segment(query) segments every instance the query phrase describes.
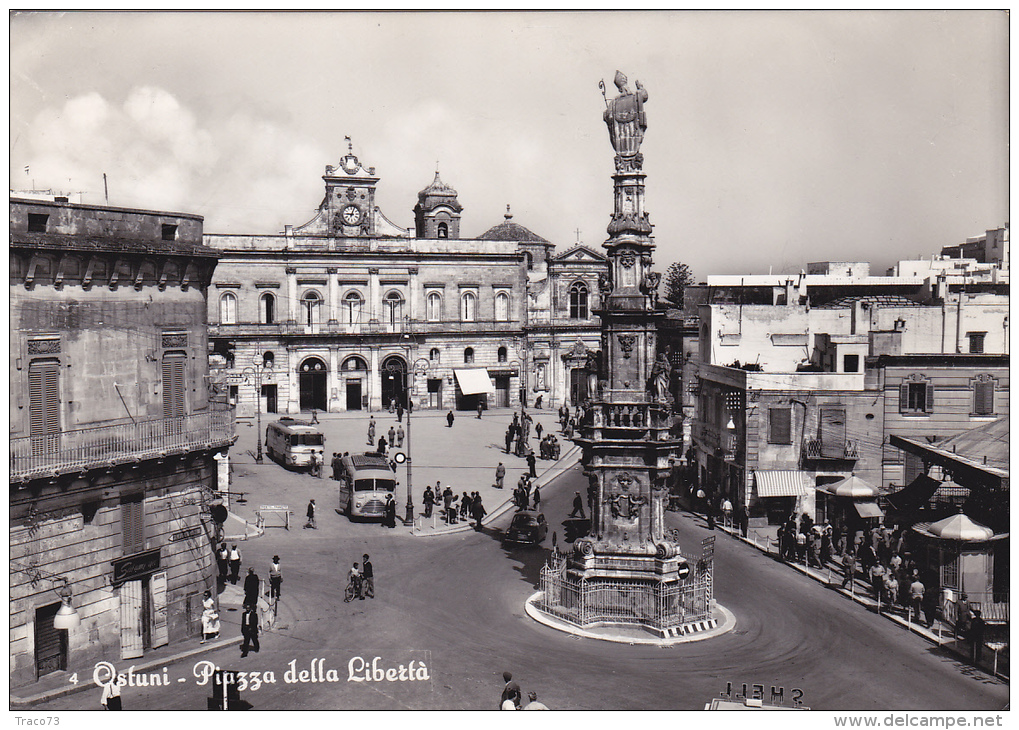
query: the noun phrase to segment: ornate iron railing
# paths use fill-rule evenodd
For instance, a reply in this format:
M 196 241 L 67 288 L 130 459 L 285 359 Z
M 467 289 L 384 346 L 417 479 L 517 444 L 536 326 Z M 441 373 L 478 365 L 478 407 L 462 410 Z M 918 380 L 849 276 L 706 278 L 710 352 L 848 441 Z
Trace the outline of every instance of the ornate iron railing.
M 233 409 L 217 409 L 181 417 L 152 419 L 130 423 L 80 429 L 45 435 L 15 438 L 10 441 L 11 480 L 16 480 L 112 465 L 206 448 L 214 448 L 232 443 L 235 438 Z
M 856 444 L 852 440 L 837 441 L 817 439 L 806 439 L 803 444 L 802 454 L 804 458 L 811 459 L 857 459 L 858 455 Z
M 566 573 L 566 555 L 556 553 L 541 570 L 539 609 L 566 622 L 582 627 L 600 623 L 631 624 L 662 631 L 690 622 L 710 619 L 713 606 L 711 564 L 692 572 L 686 580 L 677 583 L 665 584 L 659 582 L 632 580 L 610 580 L 574 578 Z

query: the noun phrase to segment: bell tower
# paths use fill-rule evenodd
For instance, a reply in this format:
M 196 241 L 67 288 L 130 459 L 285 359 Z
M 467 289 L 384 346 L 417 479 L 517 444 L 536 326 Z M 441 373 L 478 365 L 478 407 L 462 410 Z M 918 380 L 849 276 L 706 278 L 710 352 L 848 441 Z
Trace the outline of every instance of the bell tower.
M 421 238 L 444 238 L 455 239 L 460 237 L 460 219 L 463 208 L 458 201 L 458 192 L 441 181 L 438 169 L 431 184 L 418 193 L 418 202 L 414 208 L 416 237 Z

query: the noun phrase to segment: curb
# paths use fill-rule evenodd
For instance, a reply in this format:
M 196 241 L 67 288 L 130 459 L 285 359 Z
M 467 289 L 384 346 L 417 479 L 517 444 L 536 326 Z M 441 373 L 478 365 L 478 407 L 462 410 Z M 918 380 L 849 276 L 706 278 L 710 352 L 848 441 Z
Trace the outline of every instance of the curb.
M 151 668 L 166 666 L 197 655 L 242 643 L 243 638 L 239 636 L 211 643 L 167 657 L 155 658 L 138 665 L 131 665 L 137 673 L 141 673 Z M 10 707 L 24 707 L 83 691 L 91 689 L 101 689 L 90 678 L 72 685 L 42 692 L 28 697 L 20 697 L 10 692 Z
M 560 476 L 579 462 L 582 450 L 579 445 L 575 444 L 566 451 L 557 462 L 551 465 L 535 479 L 534 485 L 541 488 Z M 415 537 L 425 538 L 474 531 L 474 527 L 469 523 L 464 523 L 448 529 L 438 528 L 427 532 L 417 531 L 412 526 L 410 534 Z M 514 508 L 511 498 L 507 498 L 482 520 L 482 528 Z
M 944 650 L 960 657 L 968 662 L 968 657 L 954 648 L 941 642 L 936 634 L 895 614 L 882 612 L 877 610 L 878 602 L 860 593 L 852 592 L 834 583 L 828 583 L 826 577 L 812 572 L 805 566 L 782 560 L 781 562 L 818 583 L 838 593 L 880 616 L 893 622 Z M 734 529 L 718 524 L 718 529 L 746 544 L 752 546 L 760 552 L 769 557 L 774 557 L 769 551 L 763 550 L 752 541 L 738 534 Z M 1010 683 L 1008 675 L 978 666 L 981 671 Z
M 582 628 L 542 612 L 534 605 L 544 592 L 538 591 L 530 596 L 525 603 L 525 612 L 536 622 L 548 627 L 574 636 L 630 645 L 648 645 L 664 647 L 705 640 L 730 632 L 736 627 L 736 618 L 732 612 L 720 604 L 715 604 L 714 611 L 721 616 L 704 621 L 690 622 L 681 626 L 676 636 L 667 638 L 621 636 L 620 634 L 600 633 L 596 630 Z

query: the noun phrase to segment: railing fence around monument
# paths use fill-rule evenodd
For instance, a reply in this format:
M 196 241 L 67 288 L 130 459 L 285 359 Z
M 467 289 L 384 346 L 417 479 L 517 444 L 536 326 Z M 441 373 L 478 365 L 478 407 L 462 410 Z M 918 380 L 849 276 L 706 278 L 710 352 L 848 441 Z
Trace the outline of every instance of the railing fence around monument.
M 686 623 L 710 618 L 713 606 L 712 573 L 711 561 L 690 560 L 691 572 L 685 580 L 670 584 L 623 580 L 591 580 L 570 577 L 566 571 L 568 555 L 554 550 L 540 574 L 540 589 L 542 593 L 537 605 L 541 610 L 560 619 L 581 627 L 600 623 L 631 624 L 644 626 L 663 631 Z

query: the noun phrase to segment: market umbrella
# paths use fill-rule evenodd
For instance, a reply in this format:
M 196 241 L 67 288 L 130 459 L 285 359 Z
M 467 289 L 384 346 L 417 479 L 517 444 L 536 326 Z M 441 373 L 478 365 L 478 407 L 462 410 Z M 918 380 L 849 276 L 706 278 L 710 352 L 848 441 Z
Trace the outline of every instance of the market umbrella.
M 854 475 L 852 475 L 840 481 L 829 485 L 824 490 L 838 497 L 844 497 L 856 499 L 873 499 L 877 497 L 879 493 L 877 487 Z
M 993 530 L 977 523 L 964 514 L 960 513 L 931 524 L 927 529 L 932 534 L 943 539 L 967 542 L 976 542 L 990 540 L 994 534 Z

